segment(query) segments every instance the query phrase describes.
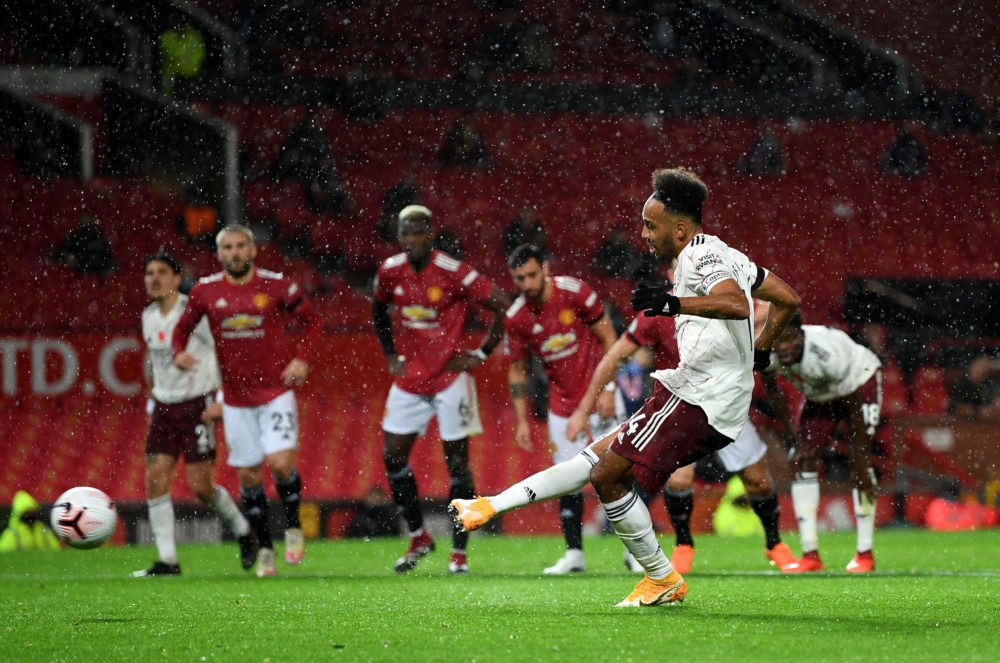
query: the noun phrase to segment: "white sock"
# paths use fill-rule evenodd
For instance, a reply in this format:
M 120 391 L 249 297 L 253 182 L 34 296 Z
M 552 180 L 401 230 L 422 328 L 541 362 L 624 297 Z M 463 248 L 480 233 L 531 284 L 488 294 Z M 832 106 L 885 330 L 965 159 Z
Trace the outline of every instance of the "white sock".
M 215 487 L 215 493 L 211 503 L 212 507 L 234 535 L 238 537 L 242 537 L 249 533 L 250 529 L 249 523 L 240 511 L 238 507 L 226 489 L 216 483 Z
M 158 552 L 159 560 L 167 564 L 178 564 L 175 535 L 175 517 L 171 495 L 167 494 L 147 502 L 149 519 L 152 532 Z
M 572 458 L 533 475 L 513 485 L 499 494 L 487 498 L 491 505 L 500 513 L 525 506 L 529 504 L 577 492 L 590 481 L 590 471 L 598 459 L 591 450 L 586 449 Z
M 646 572 L 647 576 L 653 579 L 663 579 L 672 572 L 673 568 L 658 542 L 648 510 L 635 491 L 630 491 L 625 497 L 610 503 L 602 503 L 609 520 L 622 541 Z
M 874 501 L 869 501 L 867 497 L 862 497 L 857 489 L 852 489 L 857 532 L 857 552 L 866 552 L 872 550 L 873 544 L 874 527 L 876 504 Z
M 798 522 L 800 537 L 800 542 L 803 554 L 818 550 L 818 512 L 820 497 L 820 490 L 817 472 L 802 472 L 796 474 L 791 486 L 791 493 L 794 511 Z

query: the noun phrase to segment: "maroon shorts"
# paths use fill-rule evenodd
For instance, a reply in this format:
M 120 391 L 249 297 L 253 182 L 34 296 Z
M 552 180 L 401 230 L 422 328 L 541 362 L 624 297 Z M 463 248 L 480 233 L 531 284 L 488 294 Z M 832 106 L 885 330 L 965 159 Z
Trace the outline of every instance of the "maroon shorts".
M 202 412 L 214 401 L 210 395 L 174 404 L 167 404 L 156 401 L 146 442 L 146 455 L 164 454 L 176 457 L 181 456 L 189 463 L 208 461 L 214 461 L 216 456 L 214 424 L 207 425 L 201 422 Z
M 616 454 L 633 462 L 632 473 L 639 484 L 648 494 L 657 494 L 674 471 L 724 447 L 733 441 L 717 431 L 710 425 L 704 412 L 700 407 L 685 402 L 657 383 L 653 395 L 645 401 L 643 407 L 621 426 L 617 437 L 610 447 Z
M 801 415 L 799 428 L 804 450 L 815 450 L 824 448 L 838 437 L 849 437 L 851 429 L 850 413 L 845 399 L 837 399 L 832 401 L 822 402 L 806 401 Z M 862 407 L 862 414 L 869 437 L 873 436 L 879 423 L 882 399 L 881 388 L 881 371 L 879 370 L 866 382 L 858 390 Z

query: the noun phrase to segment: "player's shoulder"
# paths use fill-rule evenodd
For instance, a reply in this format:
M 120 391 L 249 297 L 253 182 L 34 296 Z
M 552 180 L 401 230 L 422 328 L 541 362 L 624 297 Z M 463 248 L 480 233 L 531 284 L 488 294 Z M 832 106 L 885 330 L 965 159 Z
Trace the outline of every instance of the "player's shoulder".
M 225 283 L 224 276 L 225 278 L 224 272 L 220 271 L 200 278 L 196 282 L 192 291 L 201 288 L 203 289 L 207 287 L 209 288 L 217 285 Z
M 151 302 L 143 309 L 141 315 L 143 320 L 150 319 L 156 314 L 158 306 L 156 302 Z
M 572 293 L 579 293 L 585 290 L 589 289 L 589 287 L 586 283 L 579 279 L 571 276 L 561 275 L 553 276 L 553 284 L 557 289 Z
M 262 280 L 271 282 L 276 281 L 282 281 L 287 279 L 283 273 L 261 268 L 256 268 L 254 275 Z
M 384 272 L 398 269 L 405 265 L 407 261 L 407 257 L 405 252 L 401 252 L 384 259 L 378 270 Z
M 520 295 L 515 299 L 507 310 L 505 316 L 508 321 L 512 322 L 519 317 L 526 308 L 526 300 L 524 296 Z
M 458 272 L 463 268 L 463 262 L 441 251 L 435 250 L 432 257 L 432 263 L 441 269 L 450 272 Z

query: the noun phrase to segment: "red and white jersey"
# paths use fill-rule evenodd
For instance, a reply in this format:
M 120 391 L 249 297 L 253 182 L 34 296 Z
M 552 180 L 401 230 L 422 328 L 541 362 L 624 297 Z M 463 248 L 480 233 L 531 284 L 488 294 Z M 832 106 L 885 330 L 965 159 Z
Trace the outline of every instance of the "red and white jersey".
M 505 323 L 507 337 L 505 351 L 510 360 L 526 359 L 530 350 L 540 358 L 549 381 L 549 410 L 557 416 L 569 417 L 584 396 L 590 379 L 604 352 L 601 342 L 591 328 L 604 314 L 603 306 L 596 293 L 584 282 L 568 276 L 554 276 L 551 299 L 540 305 L 527 301 L 523 295 L 516 299 L 506 314 Z
M 675 334 L 676 330 L 674 318 L 667 316 L 657 316 L 649 317 L 640 313 L 632 321 L 627 329 L 626 333 L 631 341 L 638 345 L 651 348 L 654 354 L 654 364 L 657 369 L 663 369 L 676 366 L 679 360 L 679 356 Z
M 743 253 L 728 246 L 717 237 L 701 233 L 696 235 L 678 255 L 673 294 L 679 298 L 709 295 L 717 284 L 725 280 L 733 280 L 743 292 L 751 312 L 748 319 L 732 320 L 716 319 L 684 314 L 676 316 L 676 335 L 680 361 L 676 367 L 656 371 L 651 375 L 682 400 L 702 408 L 711 426 L 731 439 L 737 438 L 746 422 L 754 384 L 753 369 L 754 321 L 752 291 L 766 275 L 766 271 L 760 269 Z
M 250 280 L 242 284 L 230 283 L 222 272 L 200 279 L 190 293 L 189 301 L 174 332 L 172 346 L 175 355 L 186 347 L 188 339 L 203 316 L 207 318 L 216 346 L 226 404 L 238 407 L 256 407 L 270 402 L 289 389 L 281 378 L 281 373 L 292 359 L 299 358 L 310 364 L 315 355 L 321 325 L 319 317 L 296 283 L 280 274 L 256 267 Z M 286 328 L 293 318 L 303 327 L 297 348 Z
M 441 392 L 455 380 L 458 374 L 444 371 L 445 364 L 459 351 L 464 325 L 470 304 L 486 302 L 493 291 L 493 282 L 468 265 L 438 250 L 433 250 L 427 267 L 416 273 L 404 252 L 383 261 L 375 277 L 374 298 L 384 304 L 393 304 L 398 333 L 395 340 L 397 355 L 405 357 L 403 375 L 396 378 L 395 383 L 401 390 L 418 395 L 432 395 Z
M 182 371 L 173 364 L 172 340 L 173 332 L 188 302 L 188 297 L 182 294 L 166 314 L 162 313 L 158 304 L 154 302 L 144 309 L 141 317 L 143 338 L 147 347 L 152 379 L 151 397 L 162 403 L 171 404 L 183 402 L 217 391 L 220 385 L 220 375 L 216 358 L 214 342 L 207 322 L 204 318 L 197 325 L 188 340 L 186 351 L 198 359 L 198 363 L 190 370 Z
M 793 386 L 804 394 L 808 401 L 826 402 L 843 398 L 857 390 L 869 380 L 881 366 L 880 360 L 870 349 L 854 341 L 843 331 L 825 326 L 803 325 L 803 355 L 799 363 L 789 366 L 782 366 L 773 352 L 771 358 L 771 367 L 791 382 Z

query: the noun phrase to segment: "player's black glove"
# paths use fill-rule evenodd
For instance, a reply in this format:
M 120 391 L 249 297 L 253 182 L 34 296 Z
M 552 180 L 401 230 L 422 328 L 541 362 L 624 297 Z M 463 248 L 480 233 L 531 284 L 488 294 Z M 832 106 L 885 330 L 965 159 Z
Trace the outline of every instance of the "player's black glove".
M 756 371 L 765 371 L 770 367 L 771 355 L 771 350 L 758 350 L 754 349 L 754 356 L 753 369 Z
M 668 316 L 674 316 L 679 313 L 680 305 L 679 298 L 670 294 L 664 284 L 644 282 L 639 284 L 632 292 L 631 303 L 635 311 L 644 311 L 645 316 L 650 317 L 659 315 Z

